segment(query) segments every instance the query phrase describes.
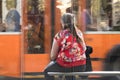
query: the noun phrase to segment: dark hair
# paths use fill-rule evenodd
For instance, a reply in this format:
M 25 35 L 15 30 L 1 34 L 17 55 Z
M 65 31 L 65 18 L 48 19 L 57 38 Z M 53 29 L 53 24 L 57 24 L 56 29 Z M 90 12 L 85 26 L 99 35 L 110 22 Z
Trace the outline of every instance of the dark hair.
M 114 66 L 119 67 L 120 67 L 119 62 L 120 60 L 120 44 L 117 44 L 113 46 L 107 53 L 105 61 L 104 70 L 109 71 L 110 71 L 114 70 Z M 115 65 L 114 63 L 117 63 L 118 61 L 118 64 Z M 120 70 L 120 69 L 119 68 L 119 70 Z
M 75 38 L 76 36 L 77 41 L 80 42 L 81 42 L 81 39 L 79 38 L 75 29 L 74 21 L 74 17 L 73 14 L 69 13 L 66 13 L 62 16 L 61 21 L 63 25 L 64 23 L 64 28 L 62 29 L 69 29 L 70 30 L 70 34 L 71 32 Z
M 70 7 L 66 9 L 66 13 L 72 13 L 72 8 Z

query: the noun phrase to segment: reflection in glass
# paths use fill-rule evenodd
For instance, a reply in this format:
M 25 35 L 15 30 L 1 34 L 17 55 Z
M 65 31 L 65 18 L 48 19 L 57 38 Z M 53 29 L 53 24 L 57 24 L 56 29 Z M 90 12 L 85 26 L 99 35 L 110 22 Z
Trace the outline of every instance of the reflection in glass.
M 15 0 L 5 0 L 5 2 L 4 2 L 1 0 L 0 3 L 1 8 L 0 6 L 0 13 L 1 11 L 0 16 L 0 32 L 20 32 L 21 31 L 20 18 L 20 13 L 21 15 L 20 11 L 17 10 L 20 9 L 16 6 L 19 6 L 17 1 Z
M 120 1 L 118 0 L 116 1 L 118 2 L 114 2 L 117 0 L 90 0 L 92 1 L 86 0 L 86 5 L 87 3 L 86 8 L 85 12 L 84 10 L 85 15 L 84 15 L 86 19 L 85 21 L 86 23 L 86 31 L 119 31 L 120 29 L 120 24 L 119 24 L 118 25 L 116 20 L 118 20 L 118 24 L 119 23 L 119 17 L 120 18 L 119 14 L 117 14 L 120 10 L 120 9 L 118 9 L 119 6 L 116 5 L 118 5 L 120 4 Z M 116 9 L 116 6 L 118 7 Z M 114 16 L 117 15 L 117 17 Z
M 28 29 L 27 36 L 28 44 L 27 42 L 28 46 L 27 44 L 28 53 L 43 53 L 44 51 L 44 0 L 28 0 Z

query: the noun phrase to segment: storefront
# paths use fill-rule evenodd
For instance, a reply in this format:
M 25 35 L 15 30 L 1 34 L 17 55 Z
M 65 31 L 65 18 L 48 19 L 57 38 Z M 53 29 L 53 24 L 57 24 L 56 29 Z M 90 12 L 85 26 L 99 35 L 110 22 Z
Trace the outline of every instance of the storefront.
M 0 62 L 1 66 L 0 73 L 1 74 L 5 76 L 7 75 L 12 76 L 19 76 L 22 74 L 20 73 L 28 72 L 26 73 L 35 72 L 43 72 L 44 69 L 50 60 L 50 54 L 52 43 L 53 38 L 58 31 L 61 30 L 61 26 L 60 21 L 61 16 L 68 8 L 68 12 L 69 12 L 69 8 L 72 8 L 71 13 L 75 14 L 77 27 L 82 31 L 83 31 L 83 36 L 84 34 L 86 44 L 92 46 L 94 50 L 92 54 L 91 53 L 91 58 L 93 59 L 92 63 L 93 71 L 98 71 L 103 69 L 102 65 L 104 65 L 102 61 L 105 57 L 107 51 L 115 45 L 120 43 L 120 5 L 120 0 L 0 0 L 0 16 L 1 24 L 4 24 L 4 21 L 8 11 L 7 7 L 9 3 L 11 5 L 16 5 L 16 10 L 19 12 L 20 16 L 21 32 L 12 32 L 2 31 L 0 25 L 0 54 L 1 52 Z

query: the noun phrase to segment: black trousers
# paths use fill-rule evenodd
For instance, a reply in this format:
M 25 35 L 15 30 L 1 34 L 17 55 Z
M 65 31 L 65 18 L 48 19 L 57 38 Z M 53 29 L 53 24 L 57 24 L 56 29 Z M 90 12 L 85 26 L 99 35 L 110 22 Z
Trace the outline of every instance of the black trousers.
M 44 71 L 45 75 L 45 80 L 54 80 L 54 77 L 47 74 L 47 72 L 84 72 L 86 68 L 86 66 L 85 65 L 77 66 L 69 68 L 66 68 L 61 66 L 57 63 L 55 61 L 51 61 L 45 69 Z M 74 77 L 72 76 L 66 76 L 66 80 L 74 80 Z

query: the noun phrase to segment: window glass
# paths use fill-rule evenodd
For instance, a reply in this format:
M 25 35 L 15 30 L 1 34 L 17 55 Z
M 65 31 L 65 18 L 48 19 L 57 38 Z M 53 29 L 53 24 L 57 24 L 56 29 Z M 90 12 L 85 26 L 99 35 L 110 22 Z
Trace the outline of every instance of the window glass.
M 0 0 L 0 32 L 20 32 L 21 30 L 21 25 L 20 21 L 21 17 L 19 16 L 21 15 L 20 4 L 19 6 L 20 3 L 19 0 Z M 19 4 L 17 4 L 18 2 Z
M 120 31 L 120 13 L 119 15 L 120 11 L 120 5 L 119 7 L 120 3 L 120 0 L 86 0 L 86 10 L 84 10 L 85 16 L 86 31 L 105 31 L 103 32 L 108 31 Z
M 44 13 L 45 11 L 44 0 L 28 0 L 27 5 L 28 3 L 27 10 L 27 24 L 28 26 L 26 27 L 27 29 L 25 37 L 26 37 L 27 46 L 26 47 L 27 53 L 43 53 L 45 48 L 44 47 Z

